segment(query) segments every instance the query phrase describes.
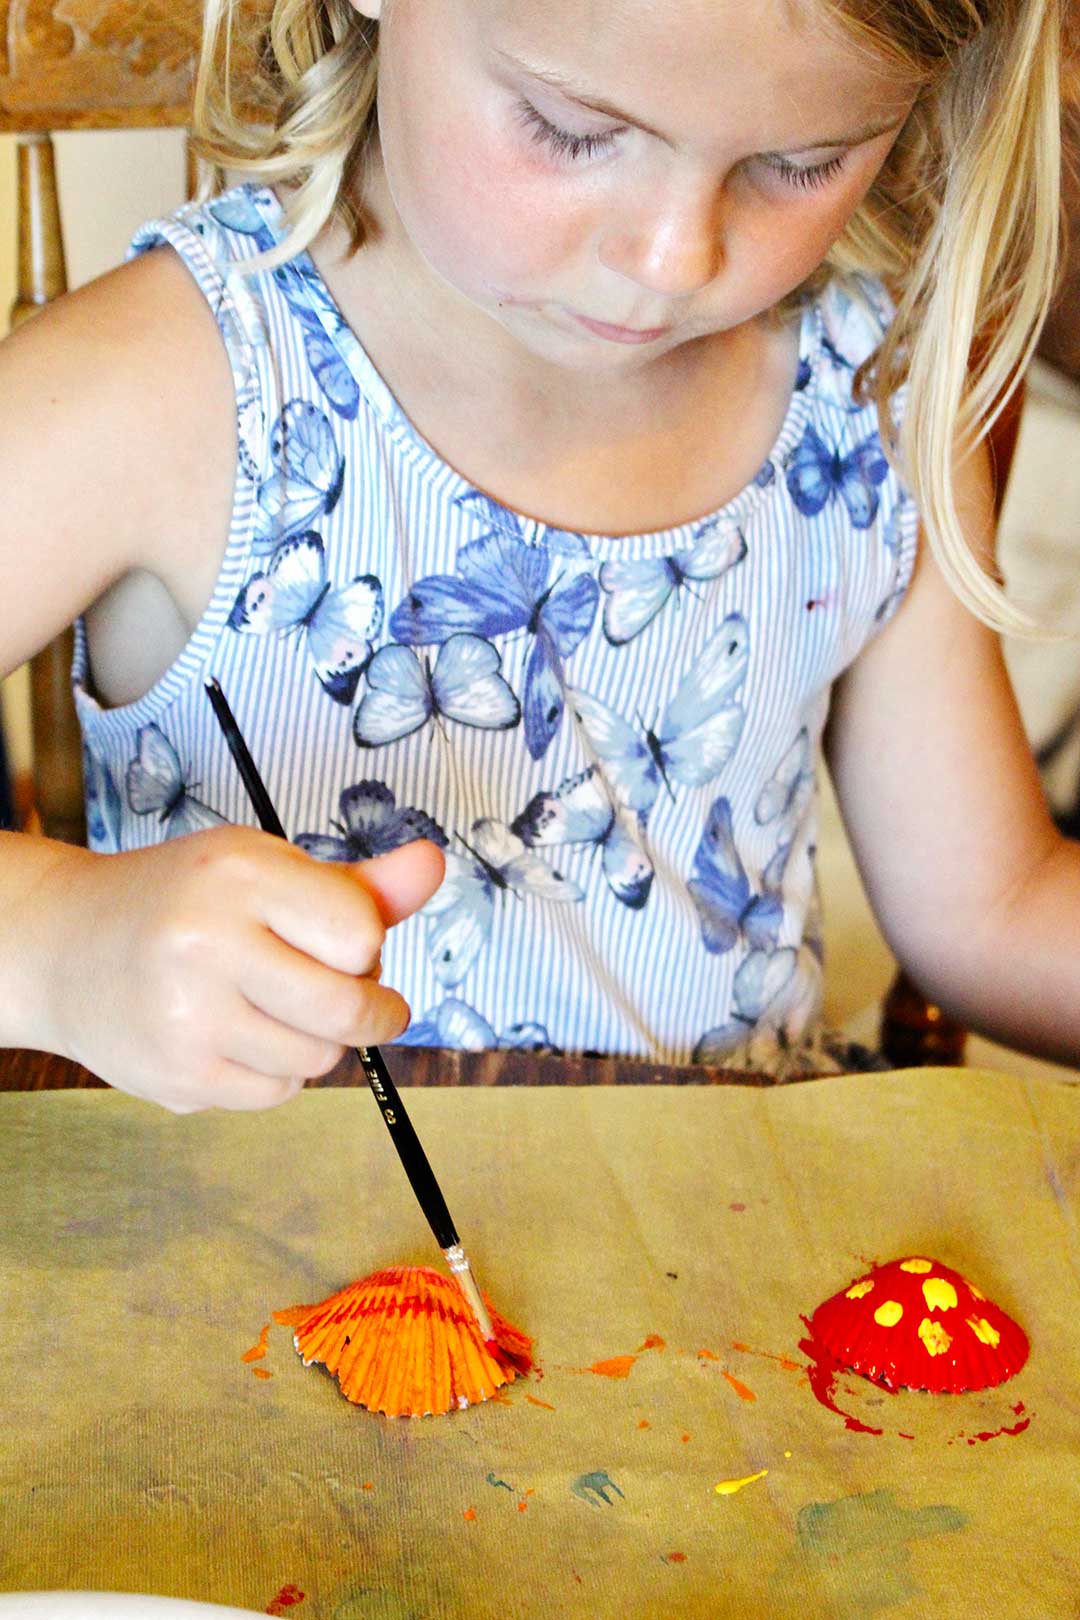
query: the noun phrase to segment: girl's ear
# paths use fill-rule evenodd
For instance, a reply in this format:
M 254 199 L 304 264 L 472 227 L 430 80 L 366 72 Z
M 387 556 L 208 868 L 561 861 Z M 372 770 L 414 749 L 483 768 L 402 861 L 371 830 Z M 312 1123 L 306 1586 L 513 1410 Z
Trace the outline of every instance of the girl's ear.
M 373 21 L 379 21 L 382 7 L 382 0 L 349 0 L 350 4 L 363 16 Z

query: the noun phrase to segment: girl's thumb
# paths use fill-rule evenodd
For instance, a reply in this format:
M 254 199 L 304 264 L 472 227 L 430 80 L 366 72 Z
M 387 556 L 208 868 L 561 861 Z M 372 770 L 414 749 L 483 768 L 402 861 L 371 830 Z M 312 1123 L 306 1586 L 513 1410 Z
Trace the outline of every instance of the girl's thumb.
M 394 850 L 356 864 L 353 868 L 354 875 L 372 895 L 384 924 L 390 926 L 413 914 L 433 895 L 441 883 L 445 872 L 445 864 L 441 850 L 429 840 L 417 840 Z

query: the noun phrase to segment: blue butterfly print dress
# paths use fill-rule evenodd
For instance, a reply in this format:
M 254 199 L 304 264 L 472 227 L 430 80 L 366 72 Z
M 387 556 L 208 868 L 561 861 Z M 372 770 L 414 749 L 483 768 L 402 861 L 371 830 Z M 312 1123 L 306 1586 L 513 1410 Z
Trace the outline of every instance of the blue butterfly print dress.
M 817 769 L 832 685 L 903 607 L 919 540 L 915 504 L 883 454 L 876 410 L 855 396 L 854 379 L 880 343 L 892 311 L 877 282 L 841 277 L 807 298 L 789 328 L 792 388 L 780 430 L 755 458 L 763 471 L 729 498 L 728 448 L 715 434 L 716 505 L 682 512 L 676 492 L 667 526 L 618 535 L 575 526 L 565 488 L 534 491 L 532 516 L 499 499 L 497 468 L 483 490 L 421 433 L 360 342 L 364 310 L 347 318 L 308 253 L 251 269 L 286 237 L 285 213 L 271 189 L 246 184 L 144 226 L 131 253 L 169 246 L 211 311 L 233 378 L 237 448 L 233 508 L 211 597 L 176 658 L 137 700 L 109 707 L 94 690 L 89 626 L 76 626 L 75 697 L 86 746 L 91 843 L 101 851 L 133 849 L 254 816 L 204 693 L 209 676 L 219 679 L 290 838 L 312 859 L 357 862 L 427 837 L 443 851 L 446 879 L 423 910 L 387 932 L 382 976 L 406 997 L 415 1021 L 405 1040 L 471 1049 L 509 1045 L 764 1069 L 777 1078 L 838 1067 L 823 1014 L 822 938 L 815 884 Z
M 420 646 L 443 641 L 461 631 L 492 639 L 524 633 L 533 641 L 525 668 L 523 710 L 526 747 L 533 759 L 543 758 L 561 721 L 564 705 L 563 661 L 570 657 L 592 626 L 600 591 L 592 570 L 567 574 L 546 548 L 530 546 L 504 525 L 461 547 L 454 575 L 432 575 L 418 580 L 391 616 L 390 631 L 401 643 Z

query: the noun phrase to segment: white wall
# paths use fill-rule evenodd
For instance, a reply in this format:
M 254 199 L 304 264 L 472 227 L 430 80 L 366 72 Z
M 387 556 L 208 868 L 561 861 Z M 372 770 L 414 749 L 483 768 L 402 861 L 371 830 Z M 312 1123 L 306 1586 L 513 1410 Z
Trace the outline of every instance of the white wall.
M 185 181 L 184 137 L 180 131 L 71 133 L 55 136 L 56 155 L 69 283 L 75 288 L 121 261 L 128 241 L 139 223 L 175 207 L 183 200 Z M 6 329 L 7 315 L 15 295 L 15 139 L 0 136 L 0 332 Z M 24 671 L 3 684 L 2 695 L 6 734 L 16 771 L 26 768 L 30 756 Z

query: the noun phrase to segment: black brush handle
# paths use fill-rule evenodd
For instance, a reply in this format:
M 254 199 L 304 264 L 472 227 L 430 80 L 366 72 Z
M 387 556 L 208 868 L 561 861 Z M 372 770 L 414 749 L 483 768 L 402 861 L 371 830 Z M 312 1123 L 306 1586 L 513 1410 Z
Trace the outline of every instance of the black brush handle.
M 370 1046 L 354 1049 L 420 1207 L 442 1250 L 458 1245 L 459 1239 L 443 1195 L 424 1150 L 378 1048 Z M 285 840 L 287 835 L 273 805 L 218 681 L 212 677 L 204 684 L 214 712 L 263 830 Z

